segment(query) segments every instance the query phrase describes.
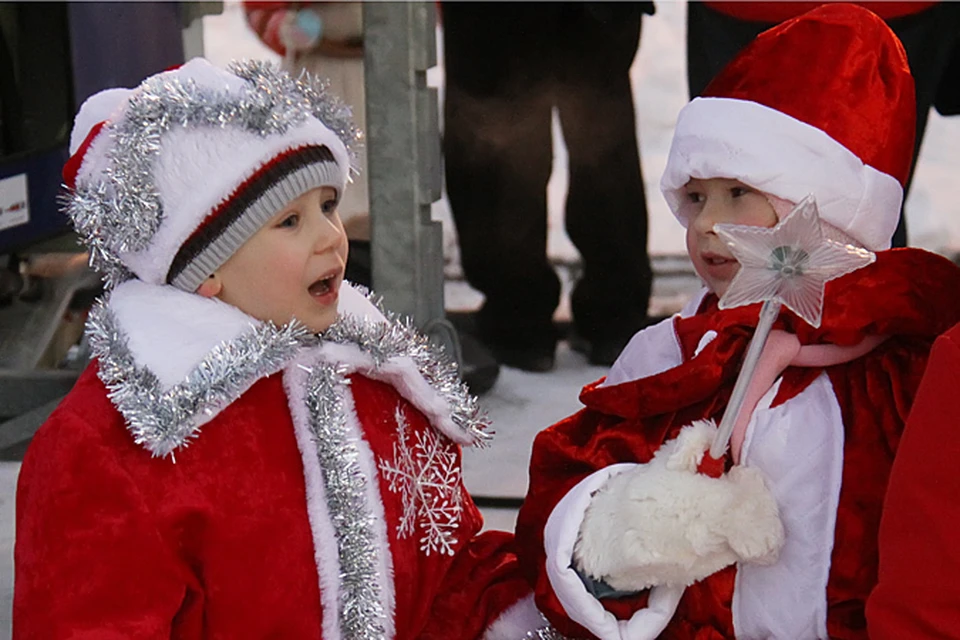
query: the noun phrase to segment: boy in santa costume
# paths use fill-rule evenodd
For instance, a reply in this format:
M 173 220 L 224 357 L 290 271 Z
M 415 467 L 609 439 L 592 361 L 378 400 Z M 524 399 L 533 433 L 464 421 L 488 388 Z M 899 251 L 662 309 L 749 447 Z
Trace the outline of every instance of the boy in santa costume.
M 477 534 L 483 523 L 461 480 L 460 449 L 487 439 L 485 419 L 447 362 L 414 329 L 385 315 L 367 295 L 343 281 L 347 241 L 337 214 L 358 136 L 345 110 L 318 86 L 259 63 L 234 63 L 227 72 L 197 58 L 130 89 L 109 89 L 86 100 L 76 119 L 65 176 L 67 210 L 90 249 L 93 264 L 105 274 L 108 293 L 89 315 L 88 336 L 95 357 L 70 394 L 38 432 L 23 462 L 18 485 L 13 628 L 15 638 L 315 638 L 332 639 L 497 638 L 512 640 L 544 623 L 532 606 L 506 533 Z
M 560 634 L 608 640 L 770 638 L 868 638 L 864 606 L 877 581 L 879 523 L 889 472 L 933 339 L 960 319 L 959 270 L 946 259 L 915 249 L 889 250 L 909 169 L 914 131 L 913 84 L 901 44 L 878 16 L 852 5 L 831 3 L 764 32 L 717 77 L 704 95 L 682 109 L 660 188 L 685 228 L 690 258 L 707 287 L 680 314 L 635 335 L 606 378 L 585 387 L 579 397 L 586 408 L 541 433 L 534 442 L 528 494 L 517 523 L 518 554 L 536 590 L 536 603 Z M 718 303 L 740 268 L 714 224 L 776 226 L 810 195 L 818 208 L 822 236 L 863 255 L 876 254 L 872 264 L 826 283 L 821 324 L 816 328 L 784 308 L 764 349 L 718 478 L 703 472 L 705 457 L 729 398 L 757 322 L 759 305 L 720 310 Z

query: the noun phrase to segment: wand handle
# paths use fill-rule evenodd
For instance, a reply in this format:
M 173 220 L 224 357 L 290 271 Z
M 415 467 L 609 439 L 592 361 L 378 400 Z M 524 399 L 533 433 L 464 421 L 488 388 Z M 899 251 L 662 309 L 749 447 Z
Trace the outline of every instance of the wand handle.
M 719 459 L 725 452 L 732 434 L 733 429 L 742 408 L 746 391 L 773 325 L 779 315 L 781 303 L 774 300 L 767 300 L 762 305 L 756 330 L 747 350 L 743 365 L 737 379 L 729 401 L 723 415 L 715 438 L 708 454 L 715 459 Z

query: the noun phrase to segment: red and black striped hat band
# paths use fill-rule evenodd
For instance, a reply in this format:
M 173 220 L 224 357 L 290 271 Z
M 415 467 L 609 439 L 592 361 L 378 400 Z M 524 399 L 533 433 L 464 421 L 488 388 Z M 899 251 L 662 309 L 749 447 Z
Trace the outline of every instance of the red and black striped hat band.
M 341 171 L 330 148 L 320 145 L 309 145 L 288 150 L 274 157 L 236 188 L 233 193 L 211 212 L 181 246 L 173 259 L 166 278 L 167 283 L 189 292 L 194 292 L 201 283 L 221 266 L 254 234 L 274 215 L 307 191 L 323 186 L 332 186 L 338 189 L 342 181 Z

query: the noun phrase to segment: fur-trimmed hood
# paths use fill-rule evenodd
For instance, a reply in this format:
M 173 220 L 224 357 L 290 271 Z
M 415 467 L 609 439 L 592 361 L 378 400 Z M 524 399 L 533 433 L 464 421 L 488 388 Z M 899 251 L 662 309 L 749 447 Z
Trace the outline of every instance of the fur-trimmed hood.
M 455 364 L 408 323 L 382 312 L 369 293 L 345 282 L 340 291 L 338 322 L 318 336 L 295 322 L 279 327 L 255 319 L 229 304 L 166 287 L 129 279 L 96 305 L 86 326 L 93 353 L 100 363 L 99 376 L 108 388 L 111 401 L 122 414 L 133 437 L 154 455 L 165 456 L 197 437 L 200 428 L 262 378 L 298 364 L 307 351 L 314 351 L 321 361 L 338 364 L 345 375 L 355 372 L 388 382 L 428 417 L 437 430 L 461 445 L 481 444 L 490 437 L 485 416 L 459 379 Z

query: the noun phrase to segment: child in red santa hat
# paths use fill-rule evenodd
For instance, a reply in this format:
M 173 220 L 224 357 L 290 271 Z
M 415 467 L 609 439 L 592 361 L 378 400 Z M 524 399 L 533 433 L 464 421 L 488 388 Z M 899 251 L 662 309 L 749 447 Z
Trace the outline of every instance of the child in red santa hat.
M 534 444 L 529 491 L 517 524 L 518 554 L 535 582 L 536 602 L 560 634 L 606 640 L 760 638 L 866 638 L 865 603 L 877 581 L 879 520 L 891 464 L 933 340 L 960 318 L 960 272 L 949 260 L 915 249 L 888 250 L 897 221 L 914 138 L 914 88 L 902 47 L 885 23 L 867 10 L 849 4 L 829 4 L 761 33 L 715 80 L 704 95 L 681 110 L 661 186 L 668 203 L 686 229 L 688 252 L 706 287 L 679 315 L 636 334 L 604 380 L 587 386 L 579 396 L 586 408 L 539 434 Z M 741 268 L 713 226 L 719 223 L 773 227 L 811 194 L 819 211 L 822 236 L 854 251 L 876 253 L 870 265 L 827 283 L 819 328 L 784 309 L 775 326 L 784 349 L 771 349 L 764 376 L 755 377 L 720 478 L 697 473 L 716 428 L 709 424 L 724 412 L 758 318 L 758 305 L 721 310 L 717 303 Z
M 461 482 L 460 448 L 485 441 L 485 419 L 447 362 L 413 328 L 386 315 L 368 295 L 343 281 L 348 244 L 337 213 L 359 136 L 342 107 L 309 78 L 298 80 L 263 63 L 235 63 L 226 71 L 197 59 L 128 89 L 107 90 L 87 99 L 77 116 L 66 168 L 67 210 L 90 249 L 92 264 L 105 274 L 108 292 L 92 311 L 86 331 L 95 357 L 74 388 L 36 435 L 22 465 L 18 484 L 14 638 L 480 638 L 514 638 L 544 623 L 531 604 L 506 533 L 477 534 L 483 521 Z

